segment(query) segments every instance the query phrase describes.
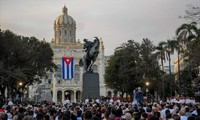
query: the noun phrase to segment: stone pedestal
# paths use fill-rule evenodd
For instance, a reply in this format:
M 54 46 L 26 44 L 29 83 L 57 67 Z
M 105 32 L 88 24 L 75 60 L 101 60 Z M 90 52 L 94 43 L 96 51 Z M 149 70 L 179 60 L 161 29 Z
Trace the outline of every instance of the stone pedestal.
M 100 98 L 100 94 L 99 83 L 99 74 L 97 73 L 84 73 L 83 76 L 83 85 L 82 89 L 83 87 L 82 96 L 82 100 L 85 100 L 87 98 Z

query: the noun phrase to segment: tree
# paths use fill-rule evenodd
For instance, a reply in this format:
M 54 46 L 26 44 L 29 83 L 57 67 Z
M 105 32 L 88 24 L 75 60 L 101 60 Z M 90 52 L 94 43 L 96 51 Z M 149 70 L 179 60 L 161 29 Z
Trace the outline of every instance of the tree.
M 170 80 L 169 84 L 170 82 L 170 96 L 172 96 L 172 80 L 171 65 L 171 54 L 175 54 L 174 53 L 177 43 L 177 41 L 175 40 L 167 40 L 165 48 L 166 53 L 166 57 L 169 63 L 169 71 L 170 77 L 169 82 Z
M 187 87 L 183 79 L 183 75 L 185 76 L 188 72 L 188 75 L 186 79 L 189 81 L 192 81 L 196 75 L 192 75 L 196 72 L 193 72 L 199 69 L 198 68 L 200 64 L 198 64 L 199 58 L 199 50 L 200 50 L 198 46 L 199 46 L 200 40 L 200 31 L 198 27 L 196 22 L 193 22 L 189 24 L 182 24 L 176 31 L 177 38 L 178 44 L 177 51 L 178 49 L 178 59 L 179 59 L 179 55 L 182 51 L 182 57 L 184 60 L 184 64 L 187 66 L 184 68 L 182 68 L 182 72 L 180 72 L 180 66 L 179 69 L 179 87 L 181 93 L 183 87 Z M 180 60 L 178 60 L 179 63 Z M 187 69 L 189 70 L 186 70 Z
M 178 76 L 177 74 L 178 78 L 177 82 L 178 88 L 179 90 L 180 86 L 179 84 L 181 84 L 179 82 L 181 78 L 180 67 L 180 55 L 184 54 L 183 53 L 182 41 L 181 43 L 182 39 L 182 35 L 179 35 L 176 40 L 175 45 L 176 43 L 175 48 L 176 52 L 177 50 L 177 54 L 178 62 L 177 60 L 178 64 Z M 182 32 L 182 34 L 183 34 L 183 33 Z
M 142 68 L 143 76 L 143 83 L 148 82 L 150 83 L 150 86 L 148 86 L 148 90 L 149 88 L 151 92 L 152 90 L 152 95 L 154 95 L 154 92 L 159 92 L 160 87 L 159 78 L 161 76 L 161 72 L 157 59 L 155 52 L 155 50 L 156 50 L 154 45 L 153 45 L 152 41 L 150 41 L 147 37 L 145 40 L 144 38 L 140 46 L 140 57 L 142 61 L 141 70 Z M 155 89 L 156 88 L 158 89 Z
M 200 65 L 200 53 L 199 55 L 200 47 L 200 40 L 196 40 L 191 42 L 189 48 L 190 46 L 190 50 L 189 59 L 191 63 L 191 67 L 194 68 L 198 68 Z
M 161 60 L 161 65 L 163 73 L 164 71 L 164 66 L 163 61 L 165 61 L 165 48 L 166 42 L 160 42 L 156 48 L 157 52 L 158 53 L 156 53 L 158 58 Z M 165 92 L 164 87 L 165 89 L 164 83 L 165 79 L 164 76 L 164 72 L 162 75 L 162 97 L 164 101 L 165 99 Z
M 119 86 L 118 83 L 121 85 L 121 81 L 118 76 L 119 68 L 118 60 L 117 56 L 113 56 L 115 55 L 111 56 L 110 57 L 108 63 L 108 67 L 106 67 L 105 74 L 105 82 L 108 87 L 112 89 L 117 90 L 117 91 L 121 89 L 121 86 Z
M 170 75 L 171 74 L 166 74 L 164 75 L 165 79 L 165 95 L 170 97 L 175 95 L 175 91 L 177 90 L 177 84 L 175 84 L 175 77 L 173 73 Z M 169 88 L 172 84 L 172 90 L 170 91 Z M 172 93 L 169 92 L 173 91 Z M 168 80 L 172 79 L 171 80 L 171 81 Z
M 0 31 L 0 43 L 1 41 L 0 48 L 0 55 L 1 53 L 0 60 L 1 65 L 0 70 L 0 75 L 2 78 L 2 83 L 0 87 L 3 96 L 6 86 L 9 90 L 9 88 L 12 88 L 16 90 L 17 85 L 16 78 L 20 79 L 24 77 L 24 76 L 23 72 L 22 74 L 20 69 L 17 65 L 16 62 L 18 59 L 18 54 L 21 53 L 20 49 L 23 49 L 22 44 L 20 40 L 21 37 L 19 36 L 17 36 L 13 33 L 9 31 Z M 15 93 L 15 91 L 11 92 L 14 93 Z M 25 53 L 25 50 L 21 50 L 24 51 Z
M 186 68 L 181 71 L 181 76 L 182 76 L 180 80 L 180 89 L 179 90 L 181 91 L 179 91 L 182 96 L 186 96 L 193 97 L 194 96 L 194 92 L 195 92 L 193 87 L 192 86 L 192 79 L 191 79 L 189 75 L 188 77 L 188 67 L 187 69 L 188 65 Z
M 197 32 L 198 33 L 197 23 L 195 22 L 193 22 L 189 24 L 182 24 L 178 29 L 177 27 L 176 34 L 179 38 L 179 41 L 182 42 L 183 42 L 184 54 L 184 59 L 187 60 L 188 60 L 188 64 L 189 74 L 190 79 L 192 79 L 192 77 L 191 72 L 192 74 L 191 67 L 191 63 L 187 56 L 189 55 L 191 50 L 189 48 L 191 41 L 194 41 L 198 36 Z
M 152 40 L 151 42 L 147 37 L 145 40 L 144 38 L 140 46 L 140 57 L 143 63 L 142 66 L 143 64 L 142 68 L 143 68 L 142 72 L 143 71 L 145 77 L 150 79 L 154 79 L 159 77 L 160 75 L 160 70 L 158 62 L 156 56 L 158 55 L 156 54 L 155 53 L 156 47 L 152 44 Z
M 2 94 L 4 94 L 5 87 L 6 87 L 14 94 L 18 92 L 19 92 L 19 87 L 23 88 L 24 89 L 26 85 L 29 85 L 33 83 L 33 82 L 40 81 L 41 78 L 46 76 L 46 73 L 56 68 L 55 64 L 53 62 L 53 52 L 49 44 L 43 41 L 39 41 L 37 38 L 33 37 L 25 37 L 17 35 L 8 30 L 4 31 L 0 31 L 0 55 L 1 53 L 0 60 L 0 75 L 3 79 L 3 83 L 0 87 Z M 21 86 L 18 85 L 19 81 L 23 83 L 23 85 Z
M 126 43 L 124 43 L 119 47 L 115 49 L 115 51 L 114 55 L 110 57 L 105 73 L 105 82 L 108 87 L 112 89 L 121 93 L 121 98 L 125 92 L 131 96 L 133 91 L 136 87 L 141 86 L 141 88 L 144 84 L 144 80 L 147 79 L 150 81 L 155 81 L 159 75 L 159 71 L 160 72 L 157 60 L 154 54 L 153 53 L 155 49 L 151 41 L 147 39 L 143 39 L 142 45 L 132 40 L 130 40 Z
M 137 85 L 139 84 L 138 82 L 141 77 L 141 73 L 139 68 L 137 64 L 140 60 L 139 59 L 139 54 L 138 50 L 139 44 L 131 40 L 129 40 L 128 43 L 125 43 L 123 44 L 119 47 L 115 49 L 115 51 L 114 55 L 110 57 L 108 65 L 106 68 L 105 77 L 105 82 L 108 87 L 112 89 L 121 93 L 121 98 L 124 94 L 125 93 L 130 93 L 131 95 L 130 91 L 132 92 Z
M 176 35 L 180 37 L 182 42 L 186 45 L 186 48 L 184 49 L 187 49 L 187 44 L 188 46 L 189 42 L 195 39 L 195 37 L 197 37 L 198 30 L 197 25 L 197 23 L 196 22 L 192 22 L 189 24 L 183 24 L 179 27 L 178 27 L 176 31 Z
M 190 62 L 191 71 L 191 75 L 193 82 L 192 80 L 193 84 L 193 85 L 197 85 L 195 86 L 194 87 L 198 88 L 198 83 L 200 83 L 199 75 L 200 65 L 200 53 L 199 55 L 200 47 L 200 39 L 199 35 L 200 37 L 200 32 L 198 32 L 198 34 L 194 41 L 191 41 L 189 46 L 190 52 L 188 56 L 188 58 Z M 200 30 L 199 28 L 198 31 Z M 195 84 L 196 82 L 197 84 Z
M 200 24 L 200 7 L 199 6 L 195 6 L 191 4 L 192 5 L 188 5 L 188 9 L 186 10 L 185 11 L 185 15 L 182 17 L 180 17 L 188 20 L 189 20 L 193 22 L 196 22 Z

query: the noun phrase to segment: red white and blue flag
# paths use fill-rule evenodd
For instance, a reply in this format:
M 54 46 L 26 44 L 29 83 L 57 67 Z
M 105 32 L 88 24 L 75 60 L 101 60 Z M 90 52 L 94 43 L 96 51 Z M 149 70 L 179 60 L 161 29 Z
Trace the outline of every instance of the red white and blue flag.
M 62 60 L 62 75 L 63 79 L 67 79 L 68 80 L 73 78 L 74 74 L 74 64 L 73 57 L 63 57 Z

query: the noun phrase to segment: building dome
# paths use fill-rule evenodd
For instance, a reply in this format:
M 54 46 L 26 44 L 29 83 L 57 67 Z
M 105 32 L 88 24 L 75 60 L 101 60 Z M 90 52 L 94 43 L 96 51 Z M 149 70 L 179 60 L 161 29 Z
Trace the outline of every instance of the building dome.
M 68 14 L 68 10 L 66 6 L 65 5 L 62 9 L 62 14 L 56 18 L 56 20 L 54 21 L 55 41 L 56 43 L 61 44 L 75 43 L 76 35 L 76 23 L 74 19 L 70 16 Z
M 66 14 L 62 14 L 64 15 L 61 15 L 58 17 L 57 18 L 55 21 L 56 26 L 57 25 L 68 24 L 75 25 L 76 24 L 74 19 L 70 16 Z
M 76 25 L 76 23 L 74 19 L 70 16 L 68 14 L 66 6 L 65 5 L 62 9 L 62 15 L 58 16 L 55 21 L 55 24 L 58 25 L 67 24 Z

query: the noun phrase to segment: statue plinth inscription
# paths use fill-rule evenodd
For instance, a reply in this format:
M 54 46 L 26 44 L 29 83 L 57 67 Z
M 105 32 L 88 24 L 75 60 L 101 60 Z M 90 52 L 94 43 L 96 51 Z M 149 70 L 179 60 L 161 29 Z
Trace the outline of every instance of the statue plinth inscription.
M 100 97 L 99 84 L 99 74 L 97 73 L 84 73 L 83 76 L 83 85 L 82 98 L 83 100 L 87 98 L 98 98 Z

